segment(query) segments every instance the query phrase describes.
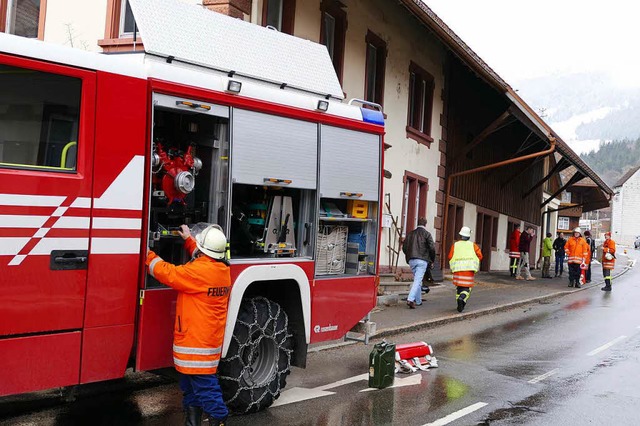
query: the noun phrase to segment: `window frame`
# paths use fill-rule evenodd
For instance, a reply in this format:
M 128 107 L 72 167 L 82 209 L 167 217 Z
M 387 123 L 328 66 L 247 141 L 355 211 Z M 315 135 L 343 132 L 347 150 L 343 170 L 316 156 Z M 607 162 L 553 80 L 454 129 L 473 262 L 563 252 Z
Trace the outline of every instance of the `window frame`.
M 365 68 L 364 91 L 364 99 L 368 101 L 383 105 L 384 101 L 385 75 L 387 51 L 387 43 L 380 37 L 368 29 L 365 39 Z M 375 79 L 373 89 L 374 99 L 370 99 L 369 93 L 370 73 L 371 68 L 375 73 Z M 369 60 L 369 49 L 371 45 L 376 51 L 376 57 L 375 64 L 372 65 Z
M 104 39 L 98 40 L 98 44 L 103 50 L 103 52 L 123 52 L 140 51 L 144 50 L 143 41 L 138 33 L 129 33 L 121 34 L 121 27 L 123 6 L 127 0 L 107 0 L 107 8 L 105 32 Z
M 570 217 L 566 216 L 558 216 L 557 225 L 556 223 L 557 227 L 556 229 L 563 230 L 569 230 L 571 221 L 570 222 Z M 562 220 L 563 223 L 565 218 L 566 219 L 567 227 L 561 227 L 560 224 Z
M 79 79 L 81 83 L 81 88 L 79 109 L 76 160 L 76 166 L 74 170 L 63 169 L 54 167 L 30 165 L 0 166 L 0 171 L 20 170 L 29 173 L 53 173 L 57 176 L 68 177 L 74 179 L 80 179 L 87 173 L 86 162 L 91 157 L 95 123 L 95 108 L 96 76 L 94 72 L 62 65 L 47 63 L 32 59 L 18 58 L 0 53 L 0 64 Z
M 335 22 L 333 37 L 334 41 L 333 46 L 333 52 L 330 51 L 330 56 L 339 81 L 342 85 L 343 80 L 344 58 L 346 47 L 347 15 L 344 9 L 347 6 L 336 0 L 322 0 L 320 5 L 321 17 L 321 21 L 319 43 L 328 47 L 325 43 L 325 15 L 331 16 Z
M 119 23 L 118 30 L 118 38 L 133 38 L 135 33 L 137 38 L 139 34 L 139 31 L 129 32 L 125 32 L 126 20 L 126 8 L 129 3 L 129 0 L 120 0 L 120 10 L 118 19 Z M 135 17 L 134 19 L 134 29 L 137 29 L 137 26 L 135 22 Z
M 44 40 L 44 31 L 46 19 L 47 0 L 40 0 L 40 4 L 38 22 L 38 29 L 37 40 Z M 7 28 L 7 23 L 9 10 L 9 2 L 13 0 L 0 0 L 0 32 L 6 32 Z
M 276 27 L 279 32 L 285 33 L 290 35 L 294 35 L 295 20 L 296 0 L 279 0 L 282 8 L 282 13 L 280 19 L 280 28 Z M 262 19 L 262 26 L 268 26 L 267 22 L 269 9 L 269 0 L 263 0 Z
M 416 141 L 429 147 L 433 140 L 431 134 L 432 130 L 433 110 L 433 106 L 435 86 L 435 81 L 433 75 L 411 60 L 409 68 L 408 103 L 406 131 L 407 137 Z M 420 96 L 420 104 L 416 106 L 416 81 L 422 88 L 418 96 Z M 416 120 L 420 120 L 420 125 L 414 126 Z
M 402 237 L 405 238 L 407 234 L 417 228 L 417 222 L 420 217 L 426 217 L 427 213 L 427 200 L 429 188 L 428 178 L 405 170 L 403 181 L 402 219 L 401 223 L 402 229 Z M 413 203 L 409 200 L 415 199 Z M 409 230 L 409 224 L 412 226 Z

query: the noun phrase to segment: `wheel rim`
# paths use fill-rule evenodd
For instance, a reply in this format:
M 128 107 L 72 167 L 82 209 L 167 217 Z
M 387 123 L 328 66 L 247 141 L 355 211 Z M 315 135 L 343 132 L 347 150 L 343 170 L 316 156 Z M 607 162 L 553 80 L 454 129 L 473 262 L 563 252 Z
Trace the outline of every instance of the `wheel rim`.
M 268 383 L 272 377 L 277 367 L 278 346 L 273 339 L 262 336 L 252 345 L 245 347 L 242 356 L 244 363 L 247 367 L 244 371 L 243 378 L 247 385 L 255 387 L 260 387 Z

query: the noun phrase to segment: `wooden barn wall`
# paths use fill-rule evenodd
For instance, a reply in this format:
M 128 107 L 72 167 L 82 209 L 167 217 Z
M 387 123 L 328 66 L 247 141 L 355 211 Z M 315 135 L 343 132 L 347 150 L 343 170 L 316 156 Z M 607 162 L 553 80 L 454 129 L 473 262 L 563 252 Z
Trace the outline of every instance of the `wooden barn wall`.
M 546 149 L 545 144 L 520 122 L 512 123 L 492 134 L 468 154 L 464 156 L 459 155 L 470 142 L 492 122 L 507 110 L 508 104 L 505 99 L 456 60 L 450 57 L 448 68 L 448 102 L 447 176 L 453 173 L 483 166 Z M 524 194 L 543 177 L 544 159 L 536 159 L 501 167 L 478 173 L 458 177 L 453 180 L 450 195 L 485 208 L 537 225 L 541 225 L 541 210 L 542 188 L 540 187 L 525 198 Z M 528 148 L 517 153 L 525 141 L 528 141 Z M 523 169 L 531 165 L 524 173 Z

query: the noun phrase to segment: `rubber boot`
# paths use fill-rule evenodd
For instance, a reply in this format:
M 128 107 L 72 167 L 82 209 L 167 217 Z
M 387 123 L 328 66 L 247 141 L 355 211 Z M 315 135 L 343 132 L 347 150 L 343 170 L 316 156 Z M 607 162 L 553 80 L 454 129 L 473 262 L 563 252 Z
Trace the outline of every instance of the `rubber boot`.
M 212 426 L 225 426 L 227 421 L 227 418 L 221 419 L 216 419 L 212 417 L 210 417 L 209 420 L 209 425 Z
M 201 426 L 201 422 L 203 410 L 201 407 L 197 407 L 189 406 L 185 411 L 186 415 L 185 426 Z
M 457 310 L 459 313 L 463 312 L 466 303 L 463 296 L 461 294 L 457 299 Z

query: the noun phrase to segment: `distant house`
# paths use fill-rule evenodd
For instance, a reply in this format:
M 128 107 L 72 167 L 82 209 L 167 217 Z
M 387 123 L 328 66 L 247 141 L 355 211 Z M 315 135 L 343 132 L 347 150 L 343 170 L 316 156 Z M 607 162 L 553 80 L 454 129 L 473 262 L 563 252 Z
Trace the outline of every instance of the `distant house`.
M 612 209 L 612 238 L 622 244 L 626 244 L 631 245 L 640 234 L 640 222 L 637 215 L 640 211 L 640 165 L 629 170 L 613 187 L 614 193 Z

